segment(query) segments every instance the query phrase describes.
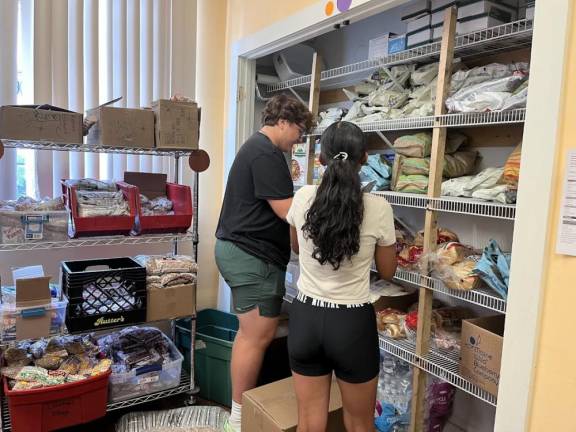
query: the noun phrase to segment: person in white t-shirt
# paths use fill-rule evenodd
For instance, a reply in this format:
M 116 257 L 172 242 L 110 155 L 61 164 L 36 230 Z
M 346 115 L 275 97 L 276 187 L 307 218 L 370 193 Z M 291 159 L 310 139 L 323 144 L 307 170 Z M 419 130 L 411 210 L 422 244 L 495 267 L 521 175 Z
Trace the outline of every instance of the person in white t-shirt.
M 339 122 L 330 126 L 322 135 L 320 160 L 326 167 L 320 186 L 304 186 L 295 195 L 286 219 L 291 226 L 292 249 L 299 255 L 300 273 L 298 284 L 299 293 L 292 305 L 290 313 L 288 347 L 298 405 L 298 432 L 322 432 L 326 431 L 331 381 L 334 372 L 342 395 L 345 426 L 348 432 L 373 432 L 377 385 L 379 370 L 379 351 L 375 311 L 370 303 L 369 288 L 370 273 L 373 260 L 382 279 L 392 279 L 396 269 L 395 234 L 392 208 L 385 199 L 362 192 L 358 171 L 367 158 L 367 147 L 365 135 L 358 126 L 348 122 Z

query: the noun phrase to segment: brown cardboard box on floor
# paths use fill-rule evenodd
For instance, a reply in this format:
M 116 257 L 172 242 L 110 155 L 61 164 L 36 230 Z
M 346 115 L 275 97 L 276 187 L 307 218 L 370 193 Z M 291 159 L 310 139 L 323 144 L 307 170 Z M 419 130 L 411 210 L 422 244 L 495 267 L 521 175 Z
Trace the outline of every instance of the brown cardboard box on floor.
M 460 372 L 462 376 L 491 394 L 497 397 L 500 375 L 500 371 L 503 340 L 504 325 L 505 319 L 504 315 L 497 315 L 462 321 L 461 350 L 461 355 Z
M 0 138 L 17 140 L 46 141 L 65 143 L 73 143 L 78 144 L 83 142 L 83 133 L 82 128 L 83 118 L 82 114 L 49 105 L 22 105 L 20 106 L 4 106 L 0 107 Z
M 88 145 L 98 145 L 116 147 L 143 148 L 154 148 L 154 114 L 151 110 L 120 108 L 107 106 L 103 106 L 88 111 L 87 116 L 97 122 L 90 128 L 87 140 Z
M 244 393 L 242 403 L 242 430 L 252 432 L 296 432 L 298 420 L 296 395 L 294 391 L 292 377 L 259 387 Z M 345 432 L 342 414 L 342 402 L 340 392 L 335 380 L 332 381 L 327 432 Z
M 193 315 L 196 309 L 195 296 L 196 284 L 187 284 L 161 288 L 148 288 L 147 293 L 147 321 L 157 321 L 171 319 Z
M 183 102 L 167 100 L 162 99 L 154 102 L 152 106 L 155 116 L 155 136 L 157 148 L 172 149 L 182 149 L 193 150 L 198 149 L 200 110 L 195 102 Z

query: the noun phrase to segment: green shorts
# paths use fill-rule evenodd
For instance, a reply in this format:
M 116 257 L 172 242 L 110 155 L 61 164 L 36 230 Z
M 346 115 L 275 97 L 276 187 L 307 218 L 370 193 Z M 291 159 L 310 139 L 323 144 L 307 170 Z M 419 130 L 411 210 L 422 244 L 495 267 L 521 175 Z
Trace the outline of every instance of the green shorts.
M 216 263 L 222 276 L 231 289 L 234 311 L 239 314 L 248 312 L 258 307 L 261 316 L 270 317 L 276 317 L 280 315 L 285 289 L 285 271 L 273 264 L 264 261 L 247 253 L 231 242 L 217 239 L 215 249 Z

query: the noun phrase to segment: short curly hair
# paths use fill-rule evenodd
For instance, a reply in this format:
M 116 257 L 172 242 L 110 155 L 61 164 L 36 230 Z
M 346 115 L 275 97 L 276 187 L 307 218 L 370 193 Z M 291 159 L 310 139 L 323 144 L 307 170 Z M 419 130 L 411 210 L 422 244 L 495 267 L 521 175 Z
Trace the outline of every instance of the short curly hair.
M 262 125 L 273 126 L 277 124 L 279 120 L 284 120 L 304 127 L 307 133 L 312 128 L 314 121 L 314 116 L 302 102 L 283 94 L 280 94 L 273 97 L 268 101 L 262 114 Z

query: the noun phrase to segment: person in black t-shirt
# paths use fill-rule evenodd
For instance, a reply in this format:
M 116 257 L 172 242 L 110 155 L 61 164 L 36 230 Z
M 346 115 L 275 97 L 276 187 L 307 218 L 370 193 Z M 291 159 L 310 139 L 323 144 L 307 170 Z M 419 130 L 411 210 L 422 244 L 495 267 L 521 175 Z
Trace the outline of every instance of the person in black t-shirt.
M 283 95 L 278 95 L 269 100 L 262 115 L 262 128 L 245 142 L 236 156 L 229 175 L 216 235 L 217 239 L 215 251 L 216 262 L 220 272 L 231 289 L 234 309 L 238 316 L 240 325 L 232 349 L 231 370 L 233 399 L 231 417 L 225 427 L 225 431 L 240 432 L 242 393 L 255 387 L 265 351 L 275 335 L 284 294 L 285 272 L 290 256 L 290 241 L 289 226 L 285 220 L 292 201 L 293 193 L 292 177 L 283 153 L 290 152 L 293 145 L 300 142 L 303 136 L 312 126 L 313 116 L 303 103 Z

